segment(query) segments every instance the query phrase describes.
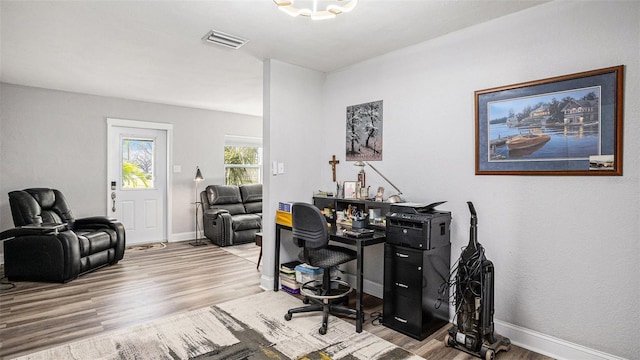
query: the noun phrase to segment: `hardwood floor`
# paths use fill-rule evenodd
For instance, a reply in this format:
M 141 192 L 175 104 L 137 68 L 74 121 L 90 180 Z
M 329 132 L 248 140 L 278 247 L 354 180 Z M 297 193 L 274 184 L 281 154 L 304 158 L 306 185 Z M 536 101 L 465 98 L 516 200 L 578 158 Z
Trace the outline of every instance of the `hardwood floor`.
M 164 317 L 220 303 L 259 292 L 260 273 L 253 262 L 246 259 L 257 259 L 259 248 L 246 247 L 232 254 L 214 245 L 192 247 L 186 242 L 170 243 L 163 249 L 128 251 L 120 263 L 83 276 L 66 284 L 16 282 L 16 288 L 0 291 L 0 359 L 10 358 L 68 342 Z M 382 310 L 382 300 L 366 295 L 364 304 L 367 317 L 364 329 L 427 359 L 451 359 L 462 360 L 475 358 L 456 350 L 442 346 L 446 327 L 423 341 L 418 341 L 371 322 L 371 314 Z M 522 359 L 541 360 L 549 358 L 523 349 L 513 345 L 511 351 L 499 354 L 498 359 Z

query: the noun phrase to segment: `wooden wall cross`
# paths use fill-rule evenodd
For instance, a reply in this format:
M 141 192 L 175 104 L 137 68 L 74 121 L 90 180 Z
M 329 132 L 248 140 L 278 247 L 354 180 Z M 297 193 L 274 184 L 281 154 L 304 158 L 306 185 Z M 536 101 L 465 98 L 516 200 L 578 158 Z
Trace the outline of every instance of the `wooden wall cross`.
M 336 179 L 336 166 L 339 162 L 339 160 L 336 160 L 336 156 L 334 154 L 332 157 L 332 160 L 329 161 L 329 163 L 332 167 L 333 180 L 335 183 Z

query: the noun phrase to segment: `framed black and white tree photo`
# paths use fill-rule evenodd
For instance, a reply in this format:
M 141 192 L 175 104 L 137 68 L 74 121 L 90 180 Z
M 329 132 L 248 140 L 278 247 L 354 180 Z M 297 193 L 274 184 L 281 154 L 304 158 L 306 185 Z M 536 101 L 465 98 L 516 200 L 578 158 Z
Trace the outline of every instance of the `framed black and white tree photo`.
M 382 160 L 382 137 L 383 115 L 383 100 L 349 106 L 347 108 L 346 115 L 346 161 L 377 161 Z

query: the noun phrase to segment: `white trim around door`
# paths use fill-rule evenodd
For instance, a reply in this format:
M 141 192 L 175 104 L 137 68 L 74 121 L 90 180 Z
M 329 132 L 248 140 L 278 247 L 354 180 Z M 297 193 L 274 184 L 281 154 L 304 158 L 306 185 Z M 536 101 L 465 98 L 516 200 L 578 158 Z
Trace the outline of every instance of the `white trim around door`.
M 172 227 L 170 219 L 172 219 L 172 172 L 170 171 L 172 160 L 173 124 L 164 123 L 143 121 L 112 118 L 106 118 L 107 126 L 107 165 L 115 161 L 113 153 L 109 148 L 115 135 L 114 127 L 125 127 L 143 129 L 165 130 L 167 143 L 166 150 L 166 200 L 165 204 L 166 208 L 164 221 L 163 222 L 166 229 L 166 233 L 167 241 L 171 241 Z M 110 166 L 108 165 L 106 184 L 107 212 L 108 215 L 111 211 L 112 202 L 111 197 L 111 179 L 117 178 L 118 174 L 113 174 Z

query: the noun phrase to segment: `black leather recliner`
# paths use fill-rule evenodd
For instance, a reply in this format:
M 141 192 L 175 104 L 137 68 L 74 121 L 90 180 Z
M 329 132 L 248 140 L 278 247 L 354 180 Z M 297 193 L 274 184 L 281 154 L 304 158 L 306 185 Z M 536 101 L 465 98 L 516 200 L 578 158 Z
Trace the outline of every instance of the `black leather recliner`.
M 255 241 L 255 234 L 261 230 L 262 222 L 262 184 L 238 185 L 210 185 L 200 194 L 203 207 L 203 224 L 205 236 L 218 246 L 225 246 L 241 244 Z
M 9 192 L 9 198 L 14 224 L 16 228 L 4 231 L 0 236 L 4 240 L 5 275 L 11 280 L 21 280 L 66 282 L 74 279 L 81 275 L 107 265 L 113 265 L 123 258 L 125 247 L 125 230 L 123 225 L 114 219 L 103 216 L 99 216 L 75 219 L 71 210 L 63 194 L 59 190 L 44 188 L 34 188 Z

